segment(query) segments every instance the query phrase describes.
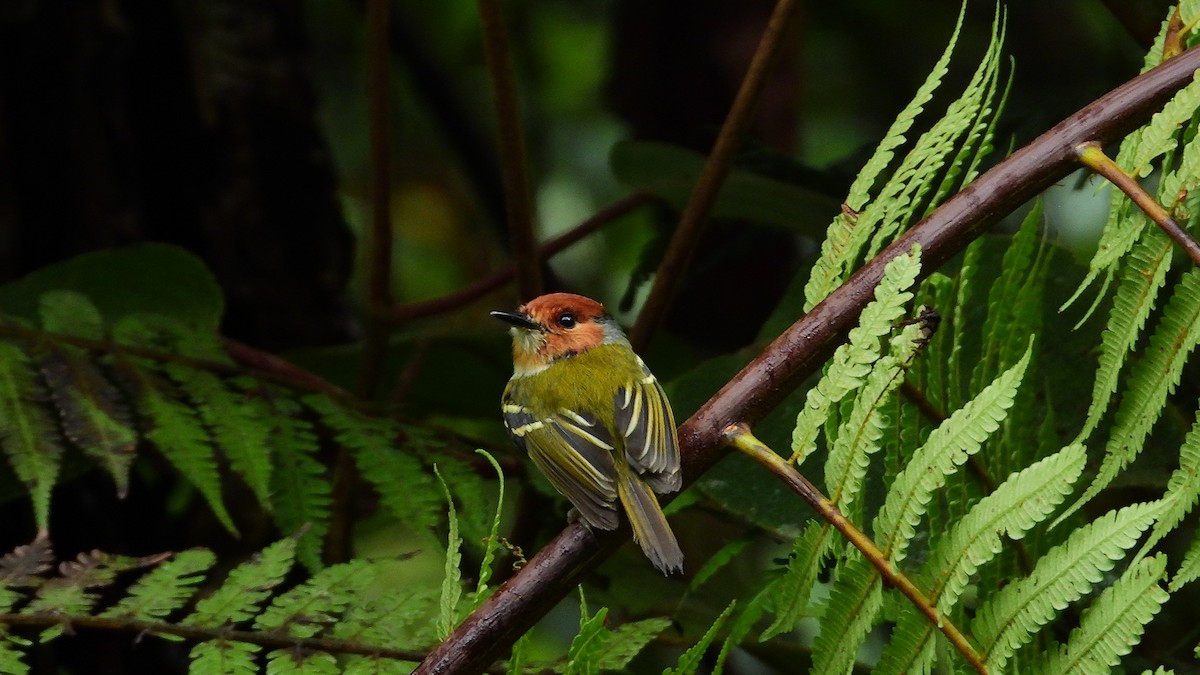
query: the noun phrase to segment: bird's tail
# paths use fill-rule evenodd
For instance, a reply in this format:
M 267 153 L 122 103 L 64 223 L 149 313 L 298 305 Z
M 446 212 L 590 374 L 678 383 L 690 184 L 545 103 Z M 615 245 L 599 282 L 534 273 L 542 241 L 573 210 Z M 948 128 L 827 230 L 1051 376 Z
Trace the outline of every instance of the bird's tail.
M 618 493 L 632 527 L 634 539 L 641 547 L 645 554 L 658 569 L 668 575 L 683 570 L 683 554 L 654 494 L 643 480 L 638 477 L 632 468 L 619 461 L 617 465 L 618 478 Z

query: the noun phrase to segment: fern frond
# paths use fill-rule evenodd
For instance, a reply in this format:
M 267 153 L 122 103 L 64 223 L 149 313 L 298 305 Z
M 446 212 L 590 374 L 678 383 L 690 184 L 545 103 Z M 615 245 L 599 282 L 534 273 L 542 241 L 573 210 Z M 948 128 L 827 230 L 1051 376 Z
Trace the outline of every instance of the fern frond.
M 375 579 L 375 567 L 365 560 L 357 559 L 345 563 L 327 567 L 302 584 L 276 597 L 266 609 L 260 613 L 254 624 L 255 629 L 280 631 L 292 637 L 305 638 L 317 635 L 340 618 L 350 604 L 358 601 L 364 591 Z
M 297 531 L 306 528 L 297 545 L 297 558 L 312 572 L 322 567 L 321 549 L 329 524 L 331 505 L 331 487 L 325 466 L 315 458 L 319 445 L 311 423 L 301 416 L 301 407 L 296 401 L 283 395 L 254 399 L 252 404 L 264 406 L 261 417 L 273 425 L 268 437 L 274 459 L 271 500 L 277 524 L 282 531 Z
M 1072 513 L 1099 493 L 1138 455 L 1151 428 L 1162 412 L 1167 395 L 1175 390 L 1188 356 L 1200 340 L 1200 270 L 1192 270 L 1185 274 L 1177 286 L 1151 339 L 1145 357 L 1134 366 L 1126 393 L 1122 399 L 1097 477 L 1076 503 L 1059 520 Z
M 1087 418 L 1077 438 L 1082 441 L 1086 439 L 1096 427 L 1107 410 L 1112 396 L 1117 391 L 1120 372 L 1156 303 L 1159 291 L 1163 285 L 1170 265 L 1172 245 L 1167 236 L 1156 229 L 1142 239 L 1132 251 L 1123 265 L 1108 322 L 1101 336 L 1100 357 Z
M 215 640 L 195 644 L 189 654 L 191 672 L 224 675 L 257 675 L 259 669 L 255 662 L 255 657 L 262 648 L 257 645 L 236 641 Z
M 795 540 L 785 574 L 769 586 L 771 595 L 775 600 L 775 621 L 761 634 L 760 641 L 764 642 L 778 635 L 791 631 L 804 616 L 807 609 L 812 588 L 822 564 L 830 556 L 832 528 L 815 520 L 808 522 L 802 535 Z
M 142 577 L 130 588 L 127 595 L 118 603 L 101 614 L 100 617 L 124 618 L 143 621 L 160 620 L 186 603 L 195 592 L 194 586 L 203 581 L 205 572 L 215 564 L 216 558 L 209 550 L 194 549 L 176 553 L 173 558 Z
M 598 660 L 598 667 L 603 672 L 625 670 L 631 660 L 644 650 L 644 648 L 672 624 L 671 620 L 666 618 L 651 618 L 622 624 L 611 631 L 605 642 L 604 649 Z
M 908 105 L 900 112 L 869 160 L 865 164 L 850 188 L 845 203 L 852 213 L 861 211 L 869 199 L 869 192 L 879 176 L 891 163 L 895 155 L 895 150 L 905 142 L 906 135 L 948 72 L 948 65 L 959 36 L 966 7 L 964 2 L 947 47 Z M 856 246 L 851 243 L 852 238 L 864 243 L 870 235 L 855 237 L 858 216 L 845 212 L 835 217 L 822 244 L 820 256 L 814 264 L 804 290 L 805 298 L 804 312 L 808 312 L 840 282 L 843 272 L 858 257 L 860 243 Z
M 419 529 L 430 529 L 439 522 L 438 505 L 442 502 L 425 469 L 419 461 L 399 447 L 397 426 L 385 419 L 371 418 L 341 406 L 324 396 L 311 395 L 304 398 L 305 404 L 320 416 L 322 421 L 333 430 L 338 443 L 352 450 L 361 475 L 375 487 L 385 508 L 401 522 Z
M 928 580 L 927 594 L 940 614 L 948 613 L 957 603 L 972 576 L 1003 549 L 1002 536 L 1020 540 L 1035 525 L 1049 516 L 1055 507 L 1065 499 L 1084 468 L 1086 453 L 1083 445 L 1073 444 L 1011 476 L 992 493 L 975 504 L 964 518 L 958 521 L 945 537 L 940 538 L 920 578 Z M 923 614 L 910 606 L 904 608 L 889 643 L 880 659 L 877 671 L 882 674 L 928 673 L 932 666 L 934 629 Z
M 46 614 L 64 616 L 90 614 L 98 598 L 97 589 L 110 585 L 118 573 L 140 566 L 144 563 L 139 559 L 93 551 L 81 554 L 74 560 L 60 565 L 60 576 L 48 580 L 39 587 L 36 596 L 19 612 L 24 615 Z M 63 633 L 65 628 L 62 624 L 44 630 L 39 639 L 47 641 Z
M 438 641 L 434 624 L 428 619 L 435 614 L 440 589 L 425 585 L 416 585 L 405 588 L 391 588 L 381 593 L 368 595 L 365 602 L 354 603 L 333 628 L 333 636 L 340 639 L 349 639 L 368 644 L 377 644 L 419 648 L 428 647 Z
M 851 671 L 859 648 L 871 628 L 883 605 L 882 586 L 877 570 L 864 558 L 856 555 L 849 563 L 843 564 L 830 595 L 826 609 L 821 618 L 820 629 L 813 646 L 813 667 L 811 672 L 820 675 L 844 674 Z
M 4 636 L 0 632 L 0 673 L 7 675 L 27 675 L 30 671 L 30 666 L 22 661 L 23 652 L 13 648 L 10 642 L 11 638 Z
M 792 461 L 798 464 L 813 450 L 815 441 L 821 427 L 825 422 L 830 409 L 852 391 L 861 386 L 880 352 L 880 337 L 891 331 L 894 323 L 903 313 L 903 305 L 913 297 L 909 291 L 920 269 L 920 250 L 915 246 L 909 254 L 898 256 L 885 267 L 884 275 L 874 293 L 875 299 L 864 308 L 858 326 L 850 331 L 848 342 L 837 349 L 825 373 L 816 386 L 808 391 L 804 406 L 798 415 L 792 441 L 793 456 Z
M 0 342 L 0 449 L 7 457 L 17 477 L 28 489 L 33 503 L 35 519 L 39 532 L 49 532 L 50 493 L 58 478 L 62 452 L 57 430 L 45 407 L 48 398 L 42 382 L 35 374 L 31 364 L 23 351 L 12 343 Z
M 1135 563 L 1115 582 L 1095 599 L 1084 613 L 1079 627 L 1073 631 L 1065 647 L 1053 650 L 1036 671 L 1044 675 L 1055 675 L 1073 673 L 1105 672 L 1119 664 L 1121 657 L 1129 653 L 1139 641 L 1146 625 L 1159 611 L 1170 595 L 1159 585 L 1164 579 L 1167 561 L 1165 555 L 1160 554 Z
M 334 656 L 326 652 L 309 652 L 296 649 L 278 649 L 268 653 L 267 675 L 339 675 L 340 670 Z
M 230 626 L 252 618 L 259 612 L 259 605 L 269 597 L 273 588 L 280 584 L 291 569 L 296 556 L 296 538 L 290 537 L 274 543 L 264 549 L 252 559 L 239 565 L 231 571 L 222 585 L 210 595 L 198 601 L 194 610 L 181 624 L 208 627 Z
M 663 675 L 691 675 L 699 671 L 704 657 L 708 649 L 736 606 L 736 600 L 733 600 L 720 614 L 701 638 L 681 655 L 674 666 L 663 671 Z
M 1180 565 L 1169 586 L 1169 591 L 1173 593 L 1200 577 L 1200 531 L 1194 537 Z
M 1167 534 L 1176 528 L 1190 512 L 1200 498 L 1200 410 L 1197 410 L 1196 418 L 1180 449 L 1179 467 L 1174 471 L 1168 480 L 1166 491 L 1162 499 L 1164 510 L 1157 520 L 1147 540 L 1138 553 L 1138 557 L 1143 556 Z
M 213 443 L 229 461 L 229 465 L 251 489 L 258 501 L 265 509 L 270 510 L 272 462 L 268 437 L 271 426 L 261 417 L 262 407 L 247 404 L 246 392 L 235 388 L 214 374 L 175 364 L 165 364 L 164 371 L 186 396 L 211 436 Z
M 934 491 L 944 485 L 946 478 L 979 449 L 988 436 L 997 429 L 1007 413 L 1028 364 L 1033 346 L 1031 337 L 1029 346 L 1022 359 L 1000 375 L 971 401 L 957 411 L 930 434 L 925 443 L 915 454 L 890 487 L 874 524 L 875 541 L 893 564 L 905 558 L 908 545 Z
M 438 621 L 438 636 L 443 639 L 450 634 L 451 629 L 458 623 L 458 605 L 462 595 L 461 572 L 461 552 L 462 540 L 458 533 L 458 522 L 453 500 L 448 487 L 435 466 L 434 471 L 441 486 L 448 509 L 448 539 Z
M 1030 576 L 1009 584 L 996 593 L 980 608 L 972 625 L 981 653 L 986 656 L 989 669 L 1000 673 L 1017 648 L 1027 642 L 1063 608 L 1092 589 L 1149 527 L 1161 507 L 1157 502 L 1134 505 L 1110 512 L 1071 533 L 1063 543 L 1053 548 L 1041 557 Z
M 567 660 L 563 671 L 565 675 L 599 675 L 600 670 L 598 663 L 603 651 L 607 631 L 604 626 L 607 617 L 608 607 L 601 607 L 594 616 L 588 616 L 585 606 L 581 618 L 580 629 L 568 649 Z
M 49 332 L 99 340 L 105 337 L 104 321 L 100 312 L 88 297 L 76 291 L 59 289 L 45 292 L 38 296 L 38 313 L 42 328 Z
M 484 457 L 491 465 L 497 475 L 498 489 L 497 501 L 491 528 L 486 541 L 480 567 L 475 593 L 477 603 L 481 603 L 485 597 L 485 592 L 492 574 L 492 565 L 495 558 L 495 553 L 501 546 L 498 540 L 503 509 L 505 502 L 505 486 L 503 472 L 499 464 L 491 454 L 481 449 L 475 451 Z
M 1143 126 L 1136 151 L 1128 164 L 1130 175 L 1144 178 L 1149 175 L 1152 169 L 1152 161 L 1177 148 L 1179 144 L 1179 130 L 1184 124 L 1192 119 L 1197 109 L 1200 109 L 1200 80 L 1194 80 L 1175 93 L 1171 100 L 1150 118 L 1149 123 Z

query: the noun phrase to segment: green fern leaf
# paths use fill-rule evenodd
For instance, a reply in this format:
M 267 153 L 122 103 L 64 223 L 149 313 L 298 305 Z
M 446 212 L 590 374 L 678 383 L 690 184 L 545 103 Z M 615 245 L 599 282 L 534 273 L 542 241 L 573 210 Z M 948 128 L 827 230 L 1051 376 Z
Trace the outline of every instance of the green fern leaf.
M 322 422 L 333 430 L 338 443 L 352 449 L 361 475 L 374 486 L 384 507 L 400 521 L 416 529 L 431 530 L 439 521 L 438 506 L 442 501 L 420 462 L 398 446 L 398 429 L 390 420 L 367 417 L 337 404 L 325 396 L 312 395 L 304 398 L 305 404 L 321 416 Z
M 1045 675 L 1076 673 L 1109 672 L 1140 640 L 1145 626 L 1159 611 L 1170 595 L 1159 585 L 1164 579 L 1167 560 L 1160 554 L 1135 563 L 1114 583 L 1096 598 L 1084 614 L 1079 627 L 1073 631 L 1065 647 L 1051 652 L 1037 671 Z
M 96 590 L 110 585 L 117 574 L 144 564 L 140 559 L 107 554 L 97 551 L 80 554 L 75 560 L 59 565 L 60 576 L 49 580 L 38 588 L 37 595 L 19 612 L 24 615 L 42 615 L 69 616 L 90 614 L 98 596 Z M 44 643 L 65 632 L 65 626 L 59 625 L 44 630 L 39 637 Z
M 565 675 L 599 675 L 600 671 L 599 664 L 609 633 L 605 627 L 608 608 L 602 606 L 594 616 L 588 617 L 585 607 L 581 619 L 580 630 L 573 640 L 568 650 L 567 661 L 563 671 Z
M 408 675 L 413 672 L 418 664 L 391 659 L 352 655 L 344 658 L 344 669 L 340 672 L 344 675 Z
M 505 485 L 503 472 L 499 464 L 492 455 L 480 448 L 475 451 L 484 457 L 491 465 L 497 475 L 498 487 L 497 501 L 491 528 L 486 541 L 482 558 L 475 592 L 477 600 L 476 607 L 484 598 L 491 575 L 496 551 L 502 547 L 499 541 L 499 531 L 505 499 L 504 494 Z
M 42 328 L 48 332 L 75 336 L 95 340 L 105 339 L 104 321 L 100 312 L 86 295 L 72 290 L 52 290 L 42 293 L 38 298 L 38 311 Z
M 916 452 L 889 489 L 884 504 L 875 520 L 873 531 L 877 544 L 894 564 L 905 558 L 907 547 L 934 491 L 944 485 L 946 478 L 979 449 L 988 436 L 999 427 L 1012 403 L 1030 358 L 1033 338 L 1021 360 L 999 376 L 972 400 L 956 412 L 929 435 L 924 445 Z
M 441 486 L 448 509 L 448 540 L 438 622 L 438 634 L 443 640 L 458 622 L 458 606 L 462 595 L 461 572 L 461 552 L 462 540 L 458 533 L 458 524 L 453 499 L 445 482 L 435 466 L 435 473 Z
M 1002 536 L 1020 540 L 1035 525 L 1046 517 L 1065 499 L 1084 468 L 1087 453 L 1082 445 L 1074 444 L 1012 475 L 991 494 L 981 500 L 938 542 L 920 578 L 928 580 L 924 587 L 940 614 L 946 614 L 956 605 L 971 578 L 980 567 L 1002 551 Z M 912 607 L 905 607 L 902 612 L 888 645 L 880 659 L 877 671 L 882 674 L 929 673 L 932 666 L 934 628 L 925 616 Z
M 664 670 L 662 675 L 691 675 L 699 671 L 706 653 L 737 604 L 734 599 L 715 620 L 702 637 L 682 654 L 681 654 L 674 667 Z
M 1041 557 L 1029 577 L 1009 584 L 996 593 L 980 608 L 972 625 L 981 653 L 985 656 L 989 670 L 1003 673 L 1005 665 L 1016 649 L 1031 640 L 1039 629 L 1053 619 L 1059 611 L 1091 590 L 1150 526 L 1161 507 L 1158 502 L 1134 505 L 1110 512 L 1071 533 L 1066 540 Z
M 119 389 L 101 372 L 100 368 L 79 350 L 65 346 L 50 349 L 38 356 L 39 367 L 58 411 L 63 433 L 74 445 L 99 462 L 113 478 L 118 497 L 123 499 L 128 493 L 129 471 L 137 450 L 137 436 L 133 426 L 133 415 Z
M 892 353 L 882 357 L 876 362 L 857 395 L 852 408 L 839 430 L 826 462 L 824 475 L 829 498 L 843 513 L 847 513 L 859 494 L 870 463 L 870 456 L 879 450 L 887 420 L 881 409 L 891 395 L 903 381 L 903 371 L 912 357 L 921 334 L 921 326 L 913 324 L 904 328 L 891 342 Z
M 1200 270 L 1192 270 L 1184 275 L 1167 305 L 1162 318 L 1150 341 L 1145 358 L 1138 362 L 1131 373 L 1126 394 L 1122 399 L 1097 477 L 1076 503 L 1058 521 L 1071 514 L 1099 493 L 1138 455 L 1151 428 L 1163 410 L 1167 395 L 1172 392 L 1178 383 L 1188 356 L 1200 341 Z
M 1172 579 L 1168 590 L 1173 593 L 1200 577 L 1200 531 L 1194 537 L 1175 575 Z
M 268 440 L 270 428 L 261 417 L 262 407 L 246 404 L 246 392 L 235 389 L 215 375 L 176 364 L 165 364 L 164 371 L 186 395 L 208 431 L 214 444 L 229 461 L 229 466 L 244 480 L 264 508 L 270 510 L 270 499 L 272 466 Z
M 189 672 L 199 675 L 257 675 L 259 670 L 254 660 L 261 647 L 253 644 L 220 640 L 197 643 L 191 650 L 189 656 L 191 665 Z
M 331 502 L 331 486 L 326 476 L 327 468 L 315 458 L 319 445 L 311 423 L 302 417 L 300 404 L 284 395 L 274 395 L 268 400 L 256 399 L 254 404 L 264 406 L 260 416 L 272 425 L 269 437 L 274 463 L 271 480 L 272 488 L 271 498 L 277 524 L 284 531 L 298 531 L 306 527 L 297 546 L 297 557 L 311 572 L 322 568 L 321 550 L 329 525 Z
M 812 657 L 813 661 L 812 673 L 820 675 L 843 674 L 851 671 L 859 648 L 871 628 L 883 605 L 882 587 L 878 573 L 865 558 L 858 555 L 842 566 L 821 619 L 819 632 L 814 642 Z
M 297 649 L 279 649 L 268 653 L 268 661 L 266 671 L 268 675 L 337 675 L 341 672 L 334 655 L 324 652 L 303 652 Z
M 368 644 L 376 644 L 415 649 L 427 648 L 439 641 L 434 624 L 430 619 L 437 611 L 440 589 L 425 585 L 406 588 L 392 588 L 379 594 L 370 593 L 364 601 L 352 604 L 342 618 L 333 626 L 333 636 L 340 639 L 352 640 Z
M 198 602 L 195 609 L 182 623 L 186 625 L 210 628 L 233 625 L 254 617 L 258 612 L 259 605 L 269 597 L 273 589 L 282 582 L 292 567 L 296 554 L 297 543 L 295 538 L 289 537 L 269 545 L 252 559 L 234 568 L 220 588 Z
M 1096 427 L 1107 410 L 1112 396 L 1117 390 L 1120 371 L 1143 328 L 1164 283 L 1170 265 L 1172 245 L 1168 237 L 1156 229 L 1143 238 L 1131 252 L 1120 273 L 1120 278 L 1107 325 L 1101 336 L 1101 348 L 1098 368 L 1086 421 L 1077 438 L 1082 441 L 1086 439 Z
M 1131 166 L 1129 174 L 1143 178 L 1148 176 L 1153 168 L 1152 161 L 1177 148 L 1179 144 L 1179 131 L 1183 124 L 1191 120 L 1200 105 L 1200 80 L 1194 80 L 1176 93 L 1168 103 L 1152 116 L 1150 122 L 1143 127 L 1137 148 L 1130 162 L 1124 166 Z
M 254 624 L 254 629 L 281 631 L 292 637 L 305 638 L 315 636 L 340 618 L 350 604 L 357 601 L 376 576 L 375 566 L 364 560 L 357 559 L 346 563 L 336 565 L 323 569 L 306 582 L 276 597 L 269 606 L 259 615 Z
M 964 2 L 947 47 L 908 105 L 900 112 L 869 160 L 864 165 L 850 188 L 845 203 L 852 212 L 839 214 L 830 226 L 822 244 L 820 256 L 814 264 L 804 291 L 805 299 L 804 311 L 808 312 L 840 283 L 843 273 L 858 256 L 860 245 L 868 239 L 870 235 L 855 235 L 859 216 L 850 214 L 862 210 L 870 197 L 869 192 L 879 176 L 893 161 L 896 149 L 904 143 L 908 132 L 948 72 L 948 65 L 959 36 L 966 6 Z
M 1196 414 L 1196 418 L 1181 447 L 1180 452 L 1179 468 L 1174 471 L 1168 480 L 1166 492 L 1163 498 L 1164 510 L 1156 522 L 1150 535 L 1137 555 L 1140 559 L 1168 533 L 1174 530 L 1190 512 L 1200 498 L 1200 409 Z
M 694 593 L 701 588 L 719 571 L 738 558 L 753 540 L 748 536 L 740 536 L 730 540 L 708 558 L 688 583 L 688 593 Z
M 217 561 L 212 552 L 200 548 L 176 553 L 173 558 L 139 579 L 129 590 L 126 596 L 118 603 L 101 614 L 102 617 L 121 618 L 144 621 L 161 620 L 188 601 L 195 591 L 194 586 L 204 580 L 203 574 Z
M 863 310 L 858 326 L 850 331 L 848 342 L 837 349 L 829 366 L 817 385 L 808 391 L 804 406 L 798 415 L 793 437 L 792 449 L 798 465 L 814 449 L 815 440 L 832 407 L 852 391 L 862 385 L 880 351 L 879 338 L 891 331 L 894 323 L 903 313 L 904 304 L 913 297 L 909 290 L 920 270 L 920 248 L 915 246 L 910 254 L 898 256 L 885 267 L 884 275 L 874 292 L 875 299 Z
M 30 671 L 30 667 L 22 661 L 23 651 L 14 648 L 9 638 L 0 635 L 0 674 L 7 675 L 27 675 Z
M 40 380 L 36 376 L 24 352 L 13 344 L 0 342 L 0 449 L 7 457 L 17 477 L 28 489 L 32 499 L 36 525 L 41 534 L 49 531 L 50 493 L 59 476 L 62 448 L 54 421 L 47 411 L 46 404 L 48 397 Z
M 775 600 L 775 621 L 761 634 L 760 641 L 764 642 L 776 636 L 793 630 L 808 610 L 811 592 L 822 564 L 829 557 L 832 546 L 831 538 L 832 530 L 826 524 L 810 521 L 805 527 L 803 534 L 795 540 L 787 569 L 783 577 L 769 585 L 770 594 Z
M 164 384 L 153 380 L 149 374 L 143 374 L 145 384 L 138 397 L 140 411 L 150 420 L 151 429 L 144 434 L 176 468 L 184 478 L 196 487 L 205 498 L 214 514 L 230 533 L 237 534 L 237 529 L 225 507 L 221 494 L 221 481 L 209 435 L 201 423 L 193 409 L 169 397 Z
M 600 671 L 620 671 L 626 669 L 630 661 L 644 650 L 646 646 L 672 625 L 671 619 L 662 618 L 651 618 L 622 624 L 611 632 L 605 642 L 603 651 L 597 659 L 597 665 Z

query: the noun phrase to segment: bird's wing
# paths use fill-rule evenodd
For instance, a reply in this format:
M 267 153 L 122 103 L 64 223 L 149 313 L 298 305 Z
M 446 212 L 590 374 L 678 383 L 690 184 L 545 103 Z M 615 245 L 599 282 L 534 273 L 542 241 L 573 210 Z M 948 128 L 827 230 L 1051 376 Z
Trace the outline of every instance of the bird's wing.
M 676 492 L 681 485 L 680 456 L 673 413 L 661 385 L 639 358 L 642 374 L 619 388 L 615 398 L 615 410 L 614 423 L 616 431 L 623 436 L 626 459 L 658 493 Z
M 510 434 L 516 443 L 527 451 L 533 461 L 556 489 L 573 503 L 588 524 L 599 529 L 610 530 L 617 527 L 617 475 L 613 460 L 613 445 L 611 435 L 592 417 L 567 409 L 549 415 L 535 416 L 524 406 L 506 401 L 503 405 L 504 420 Z

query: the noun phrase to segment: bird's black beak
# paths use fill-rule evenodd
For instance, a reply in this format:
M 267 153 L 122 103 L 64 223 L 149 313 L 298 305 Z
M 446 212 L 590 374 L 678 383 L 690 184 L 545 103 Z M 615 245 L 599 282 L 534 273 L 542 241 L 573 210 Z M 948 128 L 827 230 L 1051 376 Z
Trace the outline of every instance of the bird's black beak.
M 523 313 L 515 311 L 494 310 L 490 312 L 491 316 L 517 327 L 530 330 L 541 330 L 541 326 Z

